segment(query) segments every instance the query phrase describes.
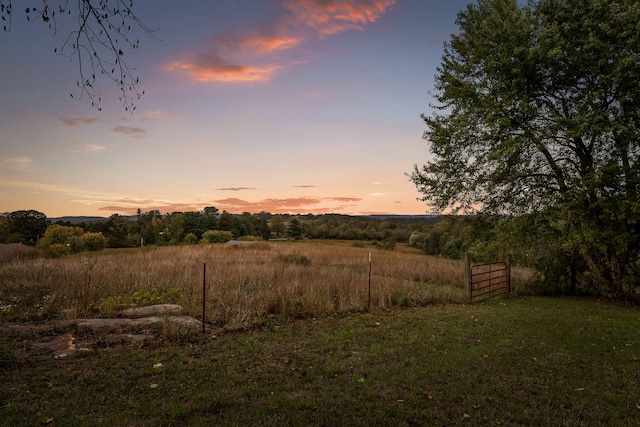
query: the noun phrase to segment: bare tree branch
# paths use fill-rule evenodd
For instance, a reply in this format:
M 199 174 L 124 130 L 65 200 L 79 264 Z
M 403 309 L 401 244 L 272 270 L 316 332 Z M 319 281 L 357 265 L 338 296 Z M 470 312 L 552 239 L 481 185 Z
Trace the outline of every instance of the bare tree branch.
M 27 7 L 25 11 L 28 22 L 41 20 L 49 26 L 53 38 L 58 34 L 57 21 L 76 15 L 77 27 L 68 34 L 60 48 L 53 49 L 55 53 L 63 55 L 68 54 L 71 60 L 77 59 L 79 77 L 77 81 L 78 93 L 71 93 L 71 98 L 81 98 L 86 95 L 94 107 L 101 111 L 101 93 L 96 88 L 97 77 L 103 76 L 118 86 L 120 93 L 119 100 L 126 111 L 133 112 L 136 108 L 135 103 L 144 93 L 140 86 L 140 80 L 136 73 L 136 69 L 130 66 L 124 58 L 125 50 L 134 50 L 139 47 L 140 39 L 135 37 L 136 33 L 141 33 L 149 38 L 153 37 L 157 29 L 150 28 L 133 13 L 133 0 L 76 0 L 75 3 L 68 0 L 43 0 L 40 7 Z M 13 11 L 12 0 L 0 0 L 0 17 L 3 22 L 3 29 L 6 33 L 11 30 Z

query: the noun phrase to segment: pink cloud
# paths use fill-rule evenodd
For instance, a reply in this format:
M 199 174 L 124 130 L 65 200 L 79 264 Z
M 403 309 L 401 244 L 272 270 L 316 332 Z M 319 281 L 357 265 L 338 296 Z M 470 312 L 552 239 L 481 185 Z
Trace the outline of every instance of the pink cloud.
M 193 56 L 189 61 L 177 61 L 168 66 L 167 70 L 171 71 L 178 70 L 183 70 L 195 80 L 201 82 L 237 82 L 260 81 L 268 80 L 271 76 L 279 67 L 275 66 L 243 66 L 230 63 L 214 55 L 204 53 Z
M 368 24 L 377 22 L 396 2 L 396 0 L 284 0 L 283 6 L 292 14 L 294 22 L 298 25 L 313 28 L 322 36 L 334 35 L 349 30 L 362 30 Z
M 219 34 L 212 39 L 211 46 L 207 51 L 191 55 L 188 59 L 174 61 L 165 68 L 169 71 L 184 71 L 194 80 L 200 82 L 249 82 L 270 80 L 276 72 L 284 66 L 275 64 L 282 59 L 273 57 L 274 53 L 287 50 L 300 45 L 307 39 L 310 31 L 323 38 L 353 29 L 362 30 L 369 24 L 376 22 L 395 5 L 396 0 L 283 0 L 283 5 L 287 13 L 267 27 L 256 30 Z M 288 64 L 303 63 L 305 61 L 293 61 Z
M 56 118 L 66 126 L 75 127 L 84 124 L 90 125 L 98 122 L 100 120 L 93 118 L 81 118 L 71 117 L 59 116 Z
M 102 211 L 113 212 L 125 215 L 136 215 L 138 208 L 145 212 L 157 210 L 163 213 L 200 211 L 207 206 L 215 206 L 221 211 L 225 210 L 231 213 L 239 214 L 243 212 L 257 213 L 262 211 L 276 214 L 291 213 L 311 213 L 315 214 L 332 213 L 343 211 L 347 207 L 346 203 L 360 202 L 361 198 L 341 197 L 331 197 L 318 198 L 312 197 L 274 198 L 257 201 L 248 201 L 237 198 L 229 198 L 199 203 L 179 203 L 148 199 L 124 198 L 111 201 L 111 205 L 98 208 Z
M 213 43 L 217 51 L 225 51 L 238 53 L 239 51 L 250 54 L 261 53 L 269 53 L 292 48 L 302 43 L 303 39 L 301 37 L 290 32 L 281 25 L 275 24 L 273 29 L 261 29 L 257 31 L 250 31 L 242 33 L 238 32 L 232 33 L 224 33 L 217 36 L 213 39 Z
M 314 205 L 320 203 L 320 199 L 307 197 L 301 197 L 297 198 L 273 199 L 267 199 L 257 202 L 251 202 L 236 198 L 230 198 L 213 201 L 223 209 L 234 212 L 246 211 L 253 212 L 265 211 L 274 212 L 283 212 L 289 209 L 298 209 L 305 206 Z
M 139 208 L 143 212 L 147 212 L 155 210 L 159 211 L 161 214 L 179 212 L 195 212 L 200 211 L 207 205 L 203 204 L 170 203 L 161 203 L 157 202 L 147 204 L 143 203 L 128 205 L 112 205 L 100 207 L 99 210 L 124 215 L 136 215 Z
M 222 210 L 226 210 L 233 213 L 250 212 L 254 213 L 263 211 L 273 213 L 312 213 L 316 214 L 341 211 L 346 207 L 341 205 L 329 206 L 328 203 L 333 202 L 338 202 L 343 203 L 360 201 L 361 199 L 357 198 L 335 197 L 318 198 L 312 197 L 296 197 L 298 198 L 266 199 L 255 202 L 251 202 L 236 198 L 230 198 L 214 201 L 215 206 Z

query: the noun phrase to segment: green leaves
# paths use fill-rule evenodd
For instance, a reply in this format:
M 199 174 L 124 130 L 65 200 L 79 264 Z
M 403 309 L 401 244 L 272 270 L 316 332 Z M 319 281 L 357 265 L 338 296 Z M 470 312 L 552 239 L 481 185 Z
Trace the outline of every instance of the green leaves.
M 437 99 L 436 114 L 422 116 L 427 126 L 424 137 L 429 143 L 433 159 L 421 168 L 416 166 L 411 177 L 427 203 L 437 211 L 458 211 L 521 215 L 549 212 L 564 212 L 572 219 L 561 235 L 584 255 L 587 263 L 600 288 L 617 288 L 633 273 L 640 249 L 638 224 L 629 210 L 619 209 L 626 201 L 640 199 L 640 137 L 640 36 L 636 27 L 640 14 L 640 5 L 630 0 L 612 2 L 603 0 L 542 0 L 520 6 L 516 0 L 480 0 L 459 14 L 457 20 L 460 30 L 447 44 L 436 78 Z

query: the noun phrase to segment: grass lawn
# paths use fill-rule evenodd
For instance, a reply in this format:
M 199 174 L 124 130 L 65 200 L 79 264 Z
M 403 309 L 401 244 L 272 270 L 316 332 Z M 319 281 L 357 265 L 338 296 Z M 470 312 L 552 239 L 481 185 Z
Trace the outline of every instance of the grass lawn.
M 224 334 L 218 337 L 179 336 L 168 342 L 133 344 L 73 354 L 63 359 L 30 350 L 29 337 L 1 333 L 0 348 L 0 425 L 21 426 L 53 425 L 57 426 L 288 425 L 394 425 L 475 425 L 634 426 L 640 424 L 640 310 L 595 300 L 528 297 L 497 299 L 474 305 L 445 305 L 350 314 L 282 323 L 272 321 L 262 329 Z

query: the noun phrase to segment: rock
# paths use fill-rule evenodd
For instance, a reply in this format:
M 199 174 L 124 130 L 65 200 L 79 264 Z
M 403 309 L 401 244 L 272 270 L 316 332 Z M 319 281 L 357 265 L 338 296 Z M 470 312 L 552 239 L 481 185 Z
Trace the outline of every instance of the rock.
M 180 315 L 184 309 L 180 305 L 174 304 L 160 304 L 158 305 L 146 306 L 142 307 L 132 308 L 124 310 L 120 313 L 120 316 L 131 319 L 144 318 L 144 317 L 170 315 Z
M 198 328 L 202 326 L 202 321 L 189 316 L 167 315 L 161 316 L 150 316 L 138 318 L 96 318 L 69 320 L 58 320 L 40 323 L 10 324 L 3 327 L 7 329 L 22 332 L 44 332 L 58 330 L 76 330 L 82 332 L 123 330 L 129 328 L 139 326 L 146 326 L 160 324 L 164 322 L 169 322 L 181 326 L 192 328 Z

